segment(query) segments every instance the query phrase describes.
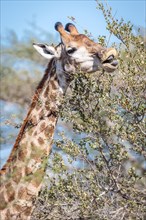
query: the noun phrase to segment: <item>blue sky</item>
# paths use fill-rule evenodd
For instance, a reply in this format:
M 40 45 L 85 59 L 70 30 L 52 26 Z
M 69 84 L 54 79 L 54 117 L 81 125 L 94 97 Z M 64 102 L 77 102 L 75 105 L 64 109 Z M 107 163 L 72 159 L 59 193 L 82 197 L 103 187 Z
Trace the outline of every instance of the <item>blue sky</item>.
M 45 1 L 41 0 L 35 0 L 31 1 L 27 0 L 16 0 L 18 1 L 10 0 L 1 0 L 1 33 L 3 37 L 7 30 L 11 29 L 15 31 L 20 39 L 24 35 L 24 30 L 28 28 L 28 23 L 35 20 L 36 24 L 45 30 L 57 36 L 54 26 L 55 22 L 60 21 L 64 24 L 71 21 L 68 18 L 68 16 L 72 16 L 76 18 L 78 30 L 82 33 L 84 29 L 87 29 L 95 38 L 99 35 L 104 35 L 109 36 L 109 34 L 106 30 L 105 23 L 104 19 L 101 13 L 96 9 L 97 3 L 93 0 L 72 0 L 74 1 L 66 0 L 49 0 Z M 145 4 L 146 4 L 144 0 L 128 0 L 111 0 L 107 3 L 113 8 L 113 15 L 116 11 L 116 17 L 119 18 L 123 17 L 127 21 L 131 21 L 134 25 L 139 26 L 145 26 Z

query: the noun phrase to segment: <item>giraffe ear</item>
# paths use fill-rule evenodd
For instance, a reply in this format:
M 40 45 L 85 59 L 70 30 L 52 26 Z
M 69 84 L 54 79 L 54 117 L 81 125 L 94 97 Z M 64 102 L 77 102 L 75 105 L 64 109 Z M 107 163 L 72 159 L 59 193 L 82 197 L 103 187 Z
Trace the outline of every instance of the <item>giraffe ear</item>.
M 35 43 L 33 43 L 33 46 L 38 52 L 39 53 L 44 57 L 50 60 L 51 59 L 54 57 L 57 57 L 57 54 L 55 48 L 53 46 L 49 46 L 45 44 Z

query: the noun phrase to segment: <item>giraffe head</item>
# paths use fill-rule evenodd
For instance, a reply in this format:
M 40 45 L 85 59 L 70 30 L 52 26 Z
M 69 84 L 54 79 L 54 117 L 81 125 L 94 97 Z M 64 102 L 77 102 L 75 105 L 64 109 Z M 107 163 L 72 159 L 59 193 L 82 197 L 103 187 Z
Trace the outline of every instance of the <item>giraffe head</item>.
M 117 57 L 117 53 L 115 49 L 113 48 L 105 48 L 89 39 L 86 35 L 80 34 L 78 32 L 76 28 L 73 24 L 69 23 L 66 25 L 65 30 L 63 26 L 59 21 L 55 25 L 55 29 L 60 33 L 61 39 L 61 43 L 55 47 L 53 46 L 49 46 L 46 44 L 33 44 L 33 45 L 38 52 L 43 56 L 49 60 L 53 58 L 57 61 L 58 67 L 63 69 L 66 72 L 74 72 L 78 67 L 82 71 L 90 72 L 94 72 L 100 69 L 103 69 L 108 72 L 112 72 L 116 70 L 118 66 L 118 62 L 116 58 Z
M 100 69 L 103 69 L 108 72 L 112 72 L 116 70 L 118 66 L 118 62 L 116 58 L 117 57 L 117 53 L 115 49 L 113 48 L 108 48 L 108 49 L 103 47 L 99 44 L 94 42 L 87 37 L 86 35 L 80 34 L 78 32 L 76 28 L 73 24 L 69 23 L 66 25 L 65 30 L 63 26 L 60 22 L 55 23 L 55 28 L 60 34 L 62 42 L 65 48 L 66 54 L 69 58 L 74 64 L 74 66 L 80 66 L 80 69 L 87 72 L 92 72 L 96 71 Z

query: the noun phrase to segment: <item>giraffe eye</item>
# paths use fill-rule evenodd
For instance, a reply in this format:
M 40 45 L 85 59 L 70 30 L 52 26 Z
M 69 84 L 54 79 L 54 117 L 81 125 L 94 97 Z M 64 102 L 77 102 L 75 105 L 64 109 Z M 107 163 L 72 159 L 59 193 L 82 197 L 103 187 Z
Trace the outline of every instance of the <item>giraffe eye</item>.
M 77 49 L 74 47 L 73 48 L 69 48 L 67 49 L 67 53 L 70 54 L 74 53 Z

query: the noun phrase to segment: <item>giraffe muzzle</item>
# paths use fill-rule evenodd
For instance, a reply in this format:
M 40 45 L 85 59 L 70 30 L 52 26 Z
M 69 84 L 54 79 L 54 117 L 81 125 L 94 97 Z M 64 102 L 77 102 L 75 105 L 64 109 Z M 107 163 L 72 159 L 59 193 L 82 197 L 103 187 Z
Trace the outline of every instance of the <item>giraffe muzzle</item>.
M 110 72 L 112 72 L 116 70 L 118 66 L 117 53 L 117 52 L 114 48 L 110 48 L 108 49 L 102 53 L 102 57 L 101 59 L 102 65 L 105 71 Z
M 104 61 L 103 64 L 106 63 L 107 64 L 108 63 L 116 67 L 118 65 L 118 61 L 115 59 L 113 55 L 111 55 L 107 58 L 108 59 Z
M 108 72 L 113 72 L 117 69 L 118 65 L 118 63 L 117 59 L 113 56 L 109 56 L 104 62 L 102 62 L 103 69 Z

